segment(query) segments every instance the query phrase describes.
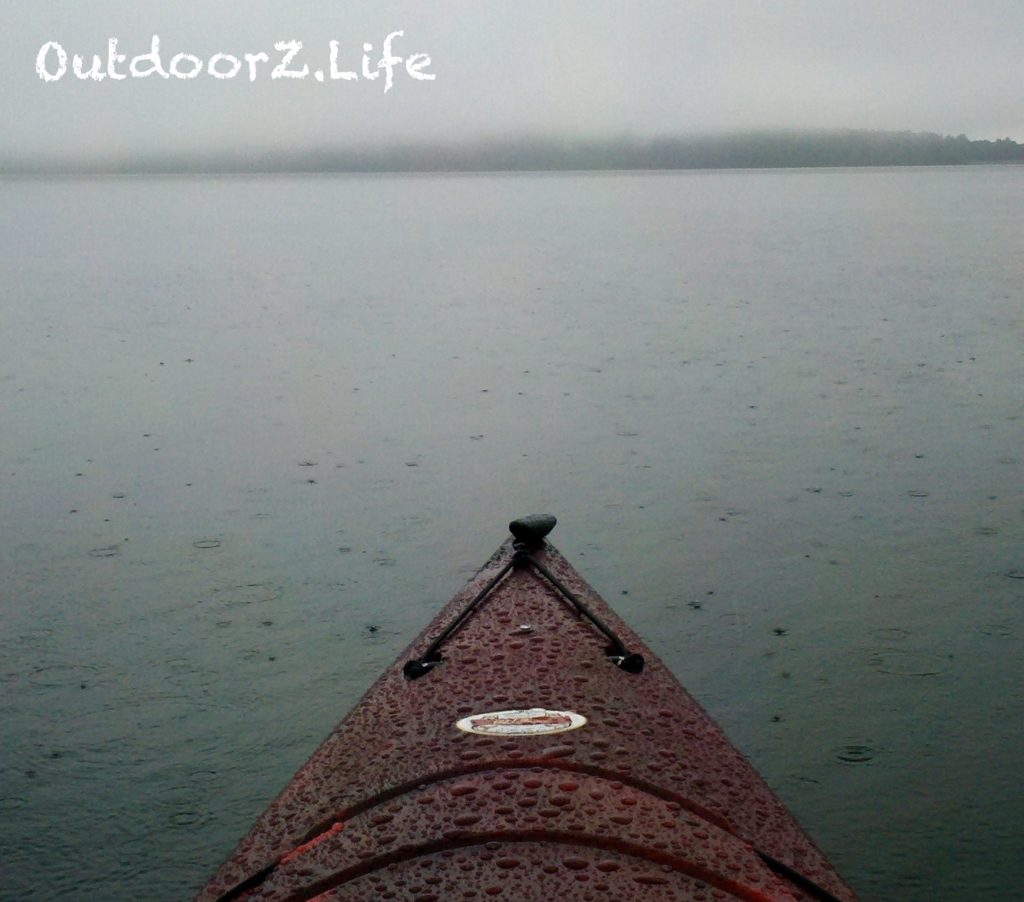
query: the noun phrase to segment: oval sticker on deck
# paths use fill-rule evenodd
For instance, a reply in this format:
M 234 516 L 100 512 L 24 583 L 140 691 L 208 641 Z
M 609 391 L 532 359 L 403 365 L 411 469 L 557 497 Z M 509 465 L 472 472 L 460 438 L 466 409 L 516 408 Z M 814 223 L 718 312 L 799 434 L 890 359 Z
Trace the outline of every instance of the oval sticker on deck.
M 540 735 L 564 732 L 582 727 L 587 721 L 584 716 L 570 711 L 556 711 L 538 708 L 481 713 L 462 718 L 456 722 L 456 727 L 462 731 L 484 735 Z

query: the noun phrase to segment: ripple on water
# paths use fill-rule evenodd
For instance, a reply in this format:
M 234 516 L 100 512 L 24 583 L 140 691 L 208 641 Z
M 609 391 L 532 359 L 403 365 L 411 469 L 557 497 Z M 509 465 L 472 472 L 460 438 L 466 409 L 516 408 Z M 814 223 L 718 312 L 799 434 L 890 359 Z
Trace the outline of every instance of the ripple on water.
M 998 622 L 982 624 L 977 627 L 978 631 L 985 636 L 997 638 L 1014 638 L 1015 634 L 1012 624 L 1004 621 L 1005 622 Z
M 22 651 L 28 648 L 37 648 L 49 644 L 54 636 L 54 631 L 52 627 L 44 626 L 37 626 L 19 630 L 8 635 L 0 636 L 0 648 Z
M 82 664 L 55 664 L 34 667 L 27 675 L 28 682 L 34 687 L 43 689 L 58 688 L 65 688 L 86 685 L 94 678 L 98 671 L 95 666 Z
M 880 673 L 899 676 L 932 676 L 944 673 L 950 669 L 950 658 L 930 653 L 916 652 L 903 649 L 882 649 L 871 653 L 869 659 L 871 667 Z
M 192 810 L 182 810 L 172 813 L 168 819 L 168 821 L 172 827 L 191 827 L 200 823 L 202 817 L 200 813 Z
M 206 783 L 214 781 L 218 776 L 217 772 L 212 770 L 197 770 L 189 773 L 188 776 L 190 780 L 196 783 Z
M 88 551 L 88 555 L 95 558 L 106 558 L 115 556 L 120 553 L 120 547 L 117 545 L 113 545 L 92 549 Z
M 0 814 L 4 814 L 10 812 L 15 812 L 23 808 L 27 805 L 27 800 L 21 797 L 15 796 L 0 796 Z
M 876 749 L 870 745 L 863 743 L 851 743 L 836 748 L 834 752 L 836 760 L 844 764 L 851 765 L 866 765 L 871 763 L 874 759 L 876 755 Z
M 237 607 L 255 604 L 264 604 L 277 600 L 281 593 L 268 583 L 252 583 L 214 590 L 214 594 L 228 607 Z
M 901 628 L 879 628 L 871 631 L 871 635 L 875 638 L 881 641 L 902 641 L 906 639 L 911 635 L 908 630 Z

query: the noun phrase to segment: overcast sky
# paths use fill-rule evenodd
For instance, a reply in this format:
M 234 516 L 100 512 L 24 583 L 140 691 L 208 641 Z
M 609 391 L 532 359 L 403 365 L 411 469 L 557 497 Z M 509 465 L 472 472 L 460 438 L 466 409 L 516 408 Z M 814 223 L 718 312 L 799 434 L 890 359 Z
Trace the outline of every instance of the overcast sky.
M 1024 0 L 631 0 L 448 0 L 409 2 L 318 0 L 219 2 L 211 0 L 4 0 L 0 17 L 0 157 L 108 153 L 126 156 L 154 151 L 281 150 L 405 140 L 492 136 L 511 132 L 646 136 L 768 127 L 841 127 L 915 130 L 1024 141 Z M 132 56 L 149 52 L 152 35 L 159 35 L 163 68 L 180 52 L 208 61 L 219 52 L 218 70 L 229 74 L 234 56 L 241 66 L 236 77 L 142 78 L 79 80 L 72 71 L 74 53 L 84 57 L 86 72 L 97 53 L 105 73 L 109 38 L 116 38 L 127 61 L 115 63 L 114 73 L 127 73 Z M 429 55 L 418 59 L 417 80 L 398 62 L 387 94 L 382 73 L 373 81 L 361 77 L 363 43 L 373 44 L 369 62 L 376 68 L 384 37 L 395 30 L 394 56 Z M 59 43 L 68 55 L 65 75 L 47 83 L 36 74 L 36 55 L 49 40 Z M 270 78 L 282 55 L 275 42 L 301 40 L 304 46 L 288 68 L 310 70 L 306 78 Z M 331 40 L 338 41 L 338 71 L 353 71 L 356 79 L 330 78 Z M 53 48 L 46 58 L 50 75 L 60 72 L 59 52 Z M 253 82 L 245 55 L 263 52 L 270 60 L 256 62 Z M 195 65 L 183 57 L 178 72 Z

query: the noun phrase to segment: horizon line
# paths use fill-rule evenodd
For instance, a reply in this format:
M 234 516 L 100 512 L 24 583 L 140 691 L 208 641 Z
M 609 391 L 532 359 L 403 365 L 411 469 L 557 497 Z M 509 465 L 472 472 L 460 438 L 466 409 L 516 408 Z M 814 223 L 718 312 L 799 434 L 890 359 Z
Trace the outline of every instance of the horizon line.
M 805 168 L 942 165 L 1024 161 L 1024 145 L 1011 138 L 971 139 L 962 132 L 956 135 L 905 130 L 837 128 L 773 128 L 711 133 L 670 134 L 642 137 L 630 135 L 595 137 L 539 134 L 480 137 L 459 141 L 427 140 L 393 140 L 379 145 L 319 146 L 289 149 L 186 151 L 147 151 L 128 157 L 103 152 L 82 156 L 11 156 L 0 160 L 0 175 L 95 174 L 153 175 L 164 174 L 377 173 L 510 172 Z

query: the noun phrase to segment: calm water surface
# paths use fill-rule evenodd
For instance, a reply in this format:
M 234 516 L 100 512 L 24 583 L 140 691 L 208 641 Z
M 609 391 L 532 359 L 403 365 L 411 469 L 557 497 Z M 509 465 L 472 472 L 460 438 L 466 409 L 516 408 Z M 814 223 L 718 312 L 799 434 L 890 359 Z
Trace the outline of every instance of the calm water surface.
M 1019 884 L 1024 816 L 1022 793 L 1024 612 L 1024 169 L 983 167 L 958 169 L 486 176 L 0 180 L 0 398 L 3 519 L 0 523 L 0 828 L 7 899 L 185 899 L 202 883 L 277 791 L 376 676 L 499 543 L 509 518 L 538 509 L 559 514 L 555 542 L 644 637 L 752 760 L 866 901 L 1011 898 Z

